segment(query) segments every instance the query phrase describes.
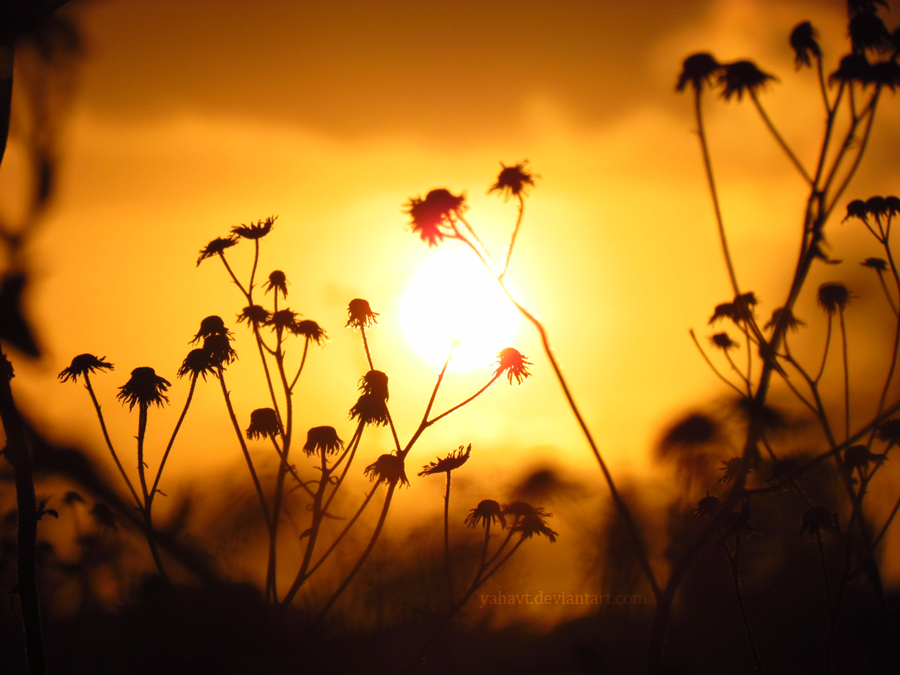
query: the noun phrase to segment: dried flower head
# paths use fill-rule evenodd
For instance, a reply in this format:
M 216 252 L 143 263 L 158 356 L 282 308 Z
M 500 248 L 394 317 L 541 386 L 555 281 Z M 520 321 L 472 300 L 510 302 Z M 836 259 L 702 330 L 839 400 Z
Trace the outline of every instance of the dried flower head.
M 891 46 L 891 36 L 882 19 L 874 12 L 861 12 L 852 17 L 849 22 L 848 31 L 854 53 L 863 54 L 869 49 L 879 53 L 887 51 Z
M 817 59 L 821 59 L 821 51 L 817 41 L 817 32 L 810 22 L 806 21 L 799 24 L 795 27 L 790 36 L 789 42 L 795 53 L 795 62 L 798 70 L 803 66 L 811 66 L 810 54 Z
M 176 374 L 180 378 L 189 375 L 193 378 L 202 376 L 205 382 L 207 373 L 215 375 L 215 370 L 210 358 L 209 352 L 204 348 L 196 348 L 189 352 Z
M 405 473 L 404 461 L 401 457 L 391 454 L 383 454 L 372 464 L 365 468 L 365 475 L 372 481 L 389 485 L 394 485 L 399 481 L 400 485 L 410 485 Z
M 496 367 L 493 375 L 497 377 L 506 372 L 510 384 L 512 384 L 514 377 L 517 384 L 521 384 L 523 380 L 527 379 L 531 374 L 528 370 L 529 366 L 533 365 L 529 360 L 516 349 L 510 347 L 502 350 L 498 353 Z
M 431 246 L 435 246 L 447 235 L 451 233 L 454 221 L 466 208 L 464 195 L 457 196 L 442 188 L 429 191 L 424 199 L 418 198 L 411 198 L 406 206 L 406 212 L 411 218 L 413 231 L 419 233 L 422 240 L 427 242 Z
M 350 327 L 364 329 L 377 324 L 376 317 L 380 314 L 371 310 L 368 300 L 358 298 L 350 301 L 348 305 L 348 320 L 345 327 Z
M 713 314 L 708 321 L 708 325 L 713 325 L 720 320 L 726 318 L 730 319 L 736 322 L 737 320 L 737 315 L 734 303 L 730 302 L 725 303 L 721 303 L 716 306 Z
M 221 368 L 232 363 L 237 359 L 237 355 L 235 351 L 231 346 L 231 338 L 225 334 L 215 334 L 207 336 L 204 340 L 203 349 L 207 355 L 210 365 L 214 368 Z
M 376 370 L 370 370 L 360 379 L 359 388 L 364 394 L 370 394 L 386 401 L 389 400 L 388 377 L 384 372 Z
M 734 457 L 726 461 L 723 461 L 721 469 L 724 473 L 718 482 L 725 482 L 726 484 L 732 482 L 740 475 L 743 470 L 744 463 L 741 457 Z M 752 472 L 752 469 L 748 469 L 747 473 Z
M 867 214 L 872 215 L 879 219 L 888 219 L 900 213 L 900 198 L 893 196 L 884 197 L 876 196 L 868 199 L 865 203 L 865 209 Z
M 91 354 L 82 354 L 73 358 L 69 367 L 60 372 L 58 377 L 62 382 L 66 382 L 70 380 L 77 382 L 79 376 L 87 376 L 99 370 L 114 370 L 113 364 L 106 362 L 104 357 L 97 357 Z
M 808 509 L 801 515 L 801 525 L 798 536 L 808 533 L 812 536 L 816 536 L 823 530 L 829 531 L 836 534 L 839 532 L 837 514 L 830 511 L 827 507 L 821 506 L 815 506 Z
M 884 86 L 888 87 L 894 92 L 900 84 L 900 64 L 893 60 L 888 61 L 880 61 L 872 64 L 870 74 L 871 82 L 878 86 Z
M 254 240 L 258 240 L 265 236 L 270 232 L 277 217 L 273 215 L 267 218 L 248 225 L 244 224 L 232 227 L 231 234 L 245 239 Z
M 522 501 L 516 501 L 504 506 L 504 515 L 512 518 L 511 531 L 520 533 L 522 539 L 529 539 L 534 535 L 546 536 L 553 544 L 556 540 L 557 533 L 547 526 L 545 519 L 553 516 L 540 507 L 534 507 Z
M 218 316 L 213 315 L 205 318 L 201 321 L 200 327 L 197 333 L 191 341 L 191 345 L 201 340 L 213 335 L 223 335 L 230 338 L 232 333 L 226 327 L 223 320 Z
M 252 440 L 267 437 L 274 438 L 281 433 L 281 426 L 276 411 L 271 408 L 261 408 L 251 412 L 250 419 L 250 423 L 246 431 L 247 438 Z
M 866 445 L 854 445 L 847 448 L 844 454 L 841 470 L 844 474 L 850 474 L 854 469 L 865 475 L 868 471 L 871 462 L 876 460 L 879 464 L 887 458 L 887 453 L 872 453 Z
M 845 309 L 851 297 L 847 288 L 842 282 L 827 282 L 819 285 L 817 296 L 817 303 L 827 314 L 832 315 L 837 312 Z
M 530 187 L 534 187 L 535 183 L 535 177 L 526 167 L 528 162 L 525 160 L 517 164 L 508 167 L 501 162 L 501 171 L 496 182 L 489 188 L 488 193 L 497 192 L 501 193 L 506 201 L 511 197 L 521 198 L 527 196 L 527 192 Z
M 702 413 L 691 413 L 669 428 L 661 440 L 660 445 L 664 448 L 671 448 L 675 446 L 690 448 L 698 448 L 715 442 L 720 436 L 720 426 L 714 419 Z
M 764 329 L 774 329 L 786 313 L 787 315 L 786 321 L 787 329 L 796 332 L 801 327 L 806 325 L 805 322 L 796 317 L 791 310 L 786 310 L 783 308 L 775 308 L 769 321 L 765 324 Z
M 252 325 L 257 326 L 263 325 L 268 323 L 271 317 L 270 312 L 262 306 L 254 304 L 244 308 L 237 318 L 239 323 L 247 322 Z
M 721 506 L 721 502 L 717 496 L 710 496 L 707 489 L 706 497 L 700 499 L 696 508 L 693 513 L 695 518 L 705 516 L 714 517 L 718 512 Z
M 128 403 L 130 411 L 136 403 L 142 408 L 154 403 L 161 408 L 169 399 L 164 394 L 172 384 L 156 374 L 153 368 L 147 367 L 138 367 L 133 370 L 127 383 L 121 387 L 117 398 L 124 404 Z
M 465 524 L 470 527 L 477 527 L 480 523 L 487 527 L 492 524 L 499 522 L 502 528 L 506 528 L 506 520 L 501 505 L 494 500 L 487 499 L 480 501 L 476 508 L 470 510 L 469 514 L 465 519 Z
M 338 436 L 334 427 L 328 426 L 311 427 L 307 433 L 307 439 L 303 449 L 306 454 L 309 455 L 320 453 L 327 455 L 334 454 L 343 448 L 343 442 Z
M 222 255 L 225 250 L 237 244 L 237 239 L 232 236 L 223 238 L 219 237 L 209 242 L 200 252 L 197 262 L 198 266 L 205 259 L 218 255 Z
M 726 352 L 731 349 L 737 348 L 739 345 L 733 341 L 727 333 L 722 332 L 713 335 L 710 337 L 710 341 L 713 345 L 713 346 Z
M 866 202 L 860 199 L 856 199 L 847 204 L 847 212 L 845 217 L 842 222 L 854 217 L 859 219 L 868 224 L 868 211 Z
M 355 405 L 351 409 L 349 415 L 350 419 L 355 419 L 365 425 L 384 426 L 388 424 L 389 420 L 389 415 L 385 399 L 377 395 L 364 393 L 359 398 Z
M 710 53 L 697 53 L 686 58 L 683 63 L 683 68 L 676 85 L 676 91 L 681 92 L 690 84 L 697 93 L 702 89 L 703 85 L 713 86 L 713 77 L 721 73 L 722 67 Z
M 889 447 L 900 444 L 900 418 L 891 418 L 881 423 L 878 427 L 876 434 L 878 439 L 887 443 Z
M 850 54 L 841 59 L 838 69 L 829 76 L 829 83 L 833 84 L 838 83 L 850 84 L 854 82 L 864 85 L 869 83 L 871 79 L 871 65 L 865 55 L 861 54 Z
M 288 331 L 293 332 L 296 330 L 298 314 L 292 310 L 285 308 L 272 313 L 267 323 L 278 331 Z
M 778 81 L 775 77 L 762 71 L 753 63 L 749 61 L 739 61 L 723 66 L 723 71 L 719 76 L 719 82 L 724 85 L 722 96 L 726 101 L 736 94 L 738 100 L 742 100 L 743 93 L 748 92 L 751 96 L 755 96 L 758 89 L 762 88 L 768 81 Z
M 265 293 L 274 292 L 277 298 L 277 294 L 279 291 L 284 299 L 287 295 L 287 287 L 288 283 L 284 271 L 276 270 L 271 272 L 264 286 Z
M 460 445 L 457 450 L 453 451 L 443 458 L 438 458 L 423 467 L 423 470 L 417 475 L 422 476 L 431 475 L 439 473 L 449 473 L 457 469 L 463 465 L 468 461 L 471 451 L 471 442 L 465 447 Z
M 310 342 L 314 342 L 318 345 L 322 345 L 327 338 L 326 331 L 319 326 L 315 321 L 309 320 L 303 320 L 296 323 L 291 329 L 293 334 L 304 337 Z
M 871 257 L 864 260 L 860 265 L 873 269 L 879 273 L 883 273 L 887 271 L 888 266 L 887 262 L 883 259 L 875 257 Z

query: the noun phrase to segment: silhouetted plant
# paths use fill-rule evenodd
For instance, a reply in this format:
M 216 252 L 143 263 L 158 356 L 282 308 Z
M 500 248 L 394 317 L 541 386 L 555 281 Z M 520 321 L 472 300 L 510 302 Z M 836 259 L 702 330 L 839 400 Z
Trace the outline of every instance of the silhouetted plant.
M 864 423 L 853 425 L 852 414 L 862 406 L 852 406 L 846 315 L 854 295 L 842 281 L 821 284 L 814 297 L 825 315 L 824 349 L 810 364 L 792 351 L 787 335 L 807 328 L 793 313 L 814 263 L 839 264 L 825 253 L 825 225 L 841 200 L 866 151 L 881 93 L 899 84 L 897 61 L 899 52 L 877 11 L 882 2 L 848 2 L 850 52 L 827 79 L 817 32 L 809 21 L 797 25 L 789 39 L 798 69 L 816 66 L 826 122 L 812 170 L 795 155 L 761 105 L 761 89 L 777 80 L 746 60 L 723 65 L 706 52 L 686 58 L 675 89 L 692 89 L 698 134 L 722 250 L 735 300 L 716 306 L 709 324 L 726 321 L 741 335 L 740 344 L 746 351 L 744 364 L 733 361 L 730 351 L 740 346 L 725 332 L 709 337 L 728 365 L 721 371 L 690 332 L 705 361 L 738 397 L 746 418 L 739 455 L 723 462 L 722 493 L 701 498 L 695 513 L 710 519 L 676 559 L 658 601 L 650 645 L 651 671 L 663 669 L 665 635 L 676 590 L 708 540 L 717 533 L 727 556 L 738 603 L 756 669 L 763 672 L 765 646 L 758 644 L 743 600 L 740 569 L 754 563 L 741 556 L 741 538 L 756 531 L 749 523 L 750 505 L 789 488 L 805 502 L 799 532 L 817 539 L 828 619 L 823 638 L 823 663 L 826 673 L 833 667 L 836 626 L 850 581 L 860 572 L 867 576 L 880 607 L 879 627 L 872 636 L 877 661 L 886 667 L 886 610 L 884 590 L 873 555 L 900 502 L 875 538 L 864 510 L 866 490 L 886 458 L 890 445 L 882 444 L 883 452 L 872 452 L 881 439 L 878 431 L 900 407 L 900 401 L 889 400 L 900 347 L 900 329 L 896 300 L 900 287 L 889 240 L 891 222 L 900 200 L 879 197 L 849 202 L 845 220 L 860 220 L 880 244 L 884 258 L 868 257 L 862 264 L 876 272 L 895 326 L 895 336 L 882 383 Z M 805 211 L 799 231 L 800 251 L 784 301 L 764 326 L 756 319 L 756 296 L 742 291 L 730 252 L 705 130 L 702 103 L 704 90 L 719 87 L 725 101 L 748 94 L 773 138 L 806 182 Z M 773 386 L 781 382 L 818 425 L 826 443 L 812 459 L 786 458 L 778 442 L 778 429 L 784 427 L 784 416 L 768 403 Z M 832 460 L 845 494 L 836 508 L 813 501 L 804 482 L 808 473 Z M 841 343 L 842 403 L 839 415 L 826 404 L 822 390 L 836 316 Z M 842 563 L 837 571 L 829 562 L 822 533 L 834 535 L 832 545 L 842 549 Z M 758 471 L 765 455 L 772 465 L 767 479 Z

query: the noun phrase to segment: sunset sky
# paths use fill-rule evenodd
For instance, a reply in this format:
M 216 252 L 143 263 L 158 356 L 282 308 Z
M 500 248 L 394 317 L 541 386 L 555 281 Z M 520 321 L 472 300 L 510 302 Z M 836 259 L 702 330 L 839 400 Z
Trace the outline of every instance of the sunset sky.
M 255 2 L 232 0 L 93 1 L 74 5 L 86 42 L 60 147 L 60 181 L 51 212 L 28 253 L 34 280 L 29 306 L 45 352 L 38 364 L 17 363 L 16 394 L 30 415 L 51 425 L 58 436 L 103 450 L 89 399 L 80 386 L 58 384 L 56 374 L 82 351 L 108 357 L 117 370 L 94 379 L 102 404 L 124 448 L 137 423 L 113 398 L 133 367 L 149 365 L 173 383 L 171 411 L 151 411 L 151 434 L 162 444 L 188 388 L 174 376 L 203 317 L 220 313 L 239 336 L 240 361 L 228 373 L 239 415 L 266 404 L 247 328 L 235 324 L 242 300 L 215 259 L 195 265 L 200 248 L 232 227 L 276 214 L 276 228 L 262 243 L 261 272 L 282 268 L 290 281 L 290 306 L 327 329 L 331 342 L 314 352 L 300 393 L 301 428 L 328 424 L 351 436 L 347 412 L 357 396 L 356 383 L 367 368 L 358 336 L 344 326 L 348 300 L 364 297 L 381 316 L 370 336 L 376 366 L 390 375 L 392 411 L 402 438 L 413 433 L 433 384 L 435 367 L 411 351 L 399 324 L 400 300 L 419 267 L 440 253 L 411 233 L 404 203 L 439 186 L 468 196 L 470 222 L 499 254 L 515 219 L 514 203 L 486 193 L 501 167 L 525 160 L 539 178 L 529 200 L 508 279 L 523 301 L 545 321 L 554 347 L 589 423 L 615 472 L 626 481 L 646 478 L 653 446 L 667 424 L 686 411 L 728 395 L 688 337 L 692 327 L 707 345 L 709 315 L 730 293 L 703 173 L 690 97 L 673 91 L 684 57 L 701 50 L 727 61 L 749 58 L 780 79 L 763 93 L 764 104 L 798 154 L 811 159 L 823 117 L 812 72 L 797 72 L 787 38 L 795 24 L 810 19 L 819 29 L 829 72 L 845 52 L 845 3 L 837 0 L 541 1 L 347 1 Z M 517 388 L 501 380 L 483 398 L 428 432 L 410 457 L 412 468 L 472 441 L 471 484 L 460 488 L 472 506 L 486 496 L 480 476 L 489 475 L 498 500 L 528 470 L 550 462 L 594 492 L 607 491 L 530 327 L 522 323 L 512 342 L 533 361 L 533 377 Z M 707 122 L 739 276 L 760 298 L 763 317 L 782 303 L 797 247 L 805 186 L 765 132 L 751 105 L 708 98 Z M 200 387 L 170 469 L 189 481 L 208 467 L 242 466 L 215 382 Z M 846 198 L 898 193 L 900 134 L 897 97 L 887 94 L 865 164 Z M 447 408 L 477 390 L 491 375 L 488 369 L 453 374 L 437 405 Z M 419 479 L 402 498 L 428 512 L 439 510 L 441 483 Z M 851 225 L 831 221 L 829 240 L 840 257 L 853 261 L 875 253 L 849 250 Z M 371 434 L 367 458 L 390 450 L 388 435 Z M 809 281 L 812 289 L 829 274 L 857 275 L 855 261 L 851 270 L 821 269 Z M 15 144 L 0 185 L 14 186 Z M 573 531 L 563 508 L 557 531 Z M 235 265 L 246 270 L 249 259 L 236 250 Z M 653 474 L 654 490 L 672 481 Z M 16 202 L 4 187 L 3 207 Z

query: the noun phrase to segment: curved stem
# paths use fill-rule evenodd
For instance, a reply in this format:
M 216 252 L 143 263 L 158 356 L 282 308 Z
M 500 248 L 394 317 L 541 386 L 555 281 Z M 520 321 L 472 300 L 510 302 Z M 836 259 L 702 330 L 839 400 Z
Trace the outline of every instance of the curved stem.
M 843 309 L 839 307 L 838 309 L 840 329 L 842 340 L 842 354 L 844 381 L 845 413 L 845 438 L 849 437 L 850 431 L 850 402 L 849 379 L 848 351 L 846 330 Z
M 141 509 L 145 527 L 145 534 L 151 554 L 160 576 L 168 584 L 169 579 L 157 547 L 154 527 L 152 521 L 152 499 L 148 491 L 145 471 L 146 465 L 144 458 L 144 444 L 148 415 L 148 403 L 141 401 L 139 405 L 139 420 L 137 442 L 138 473 L 143 496 L 143 505 Z
M 177 435 L 180 429 L 189 407 L 193 396 L 198 375 L 192 374 L 188 393 L 185 404 L 174 429 L 163 455 L 153 484 L 148 496 L 149 502 L 152 502 L 154 495 L 158 492 L 158 487 L 164 467 Z
M 754 89 L 750 88 L 749 93 L 760 115 L 771 133 L 782 149 L 804 178 L 811 186 L 813 184 L 813 180 L 784 140 L 774 125 L 762 106 Z
M 521 193 L 516 195 L 518 202 L 517 217 L 510 239 L 503 267 L 497 276 L 501 279 L 505 277 L 509 267 L 513 250 L 521 224 L 523 220 L 525 204 L 523 196 Z
M 232 406 L 229 393 L 224 382 L 224 376 L 223 369 L 219 366 L 217 372 L 230 420 L 236 434 L 253 482 L 267 528 L 270 522 L 270 518 L 268 506 L 266 502 L 265 495 L 254 467 L 245 441 Z
M 723 254 L 735 298 L 741 295 L 728 245 L 716 187 L 712 167 L 703 121 L 701 102 L 701 90 L 698 86 L 695 90 L 695 115 L 698 126 L 698 135 L 700 140 L 707 180 L 712 201 Z
M 138 509 L 142 508 L 142 502 L 137 493 L 114 449 L 101 410 L 101 408 L 95 394 L 90 381 L 89 374 L 85 372 L 85 384 L 95 408 L 100 424 L 102 432 L 108 448 L 121 475 L 133 498 Z
M 374 548 L 377 541 L 383 528 L 394 492 L 397 484 L 392 482 L 388 489 L 379 519 L 368 544 L 354 567 L 338 588 L 333 594 L 322 609 L 313 624 L 313 628 L 318 627 L 321 623 L 328 612 L 341 595 L 346 589 L 359 571 Z
M 410 665 L 404 672 L 407 675 L 415 670 L 434 643 L 441 632 L 452 620 L 456 614 L 468 601 L 477 590 L 489 579 L 493 576 L 502 565 L 506 563 L 509 559 L 523 543 L 525 539 L 521 538 L 519 540 L 505 557 L 487 574 L 483 577 L 476 579 L 463 597 L 455 604 L 447 615 L 434 631 L 419 653 Z

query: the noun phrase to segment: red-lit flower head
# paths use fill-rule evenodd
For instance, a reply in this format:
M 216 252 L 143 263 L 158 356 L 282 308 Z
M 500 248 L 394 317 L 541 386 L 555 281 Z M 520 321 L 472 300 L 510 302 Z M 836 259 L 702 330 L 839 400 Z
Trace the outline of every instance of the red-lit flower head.
M 517 384 L 521 384 L 523 380 L 527 379 L 531 374 L 527 368 L 533 364 L 516 349 L 510 347 L 502 350 L 498 353 L 497 367 L 493 375 L 498 376 L 506 372 L 510 384 L 512 384 L 514 377 Z
M 451 233 L 453 222 L 466 208 L 464 195 L 457 196 L 442 188 L 430 191 L 425 198 L 411 198 L 406 206 L 406 212 L 411 218 L 413 231 L 418 233 L 423 241 L 427 242 L 431 246 L 437 245 L 446 235 Z

